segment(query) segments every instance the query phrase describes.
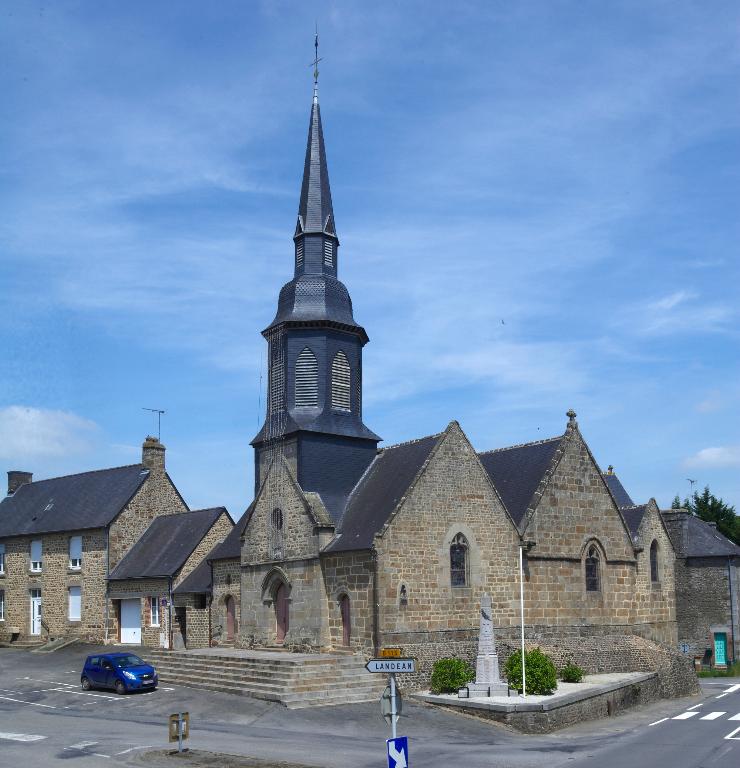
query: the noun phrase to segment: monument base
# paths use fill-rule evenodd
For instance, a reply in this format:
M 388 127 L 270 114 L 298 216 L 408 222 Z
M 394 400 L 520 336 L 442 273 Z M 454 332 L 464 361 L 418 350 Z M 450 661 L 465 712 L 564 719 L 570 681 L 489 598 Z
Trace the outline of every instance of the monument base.
M 502 681 L 489 683 L 470 683 L 466 688 L 460 689 L 458 696 L 461 698 L 479 698 L 497 696 L 509 696 L 509 690 L 508 684 Z

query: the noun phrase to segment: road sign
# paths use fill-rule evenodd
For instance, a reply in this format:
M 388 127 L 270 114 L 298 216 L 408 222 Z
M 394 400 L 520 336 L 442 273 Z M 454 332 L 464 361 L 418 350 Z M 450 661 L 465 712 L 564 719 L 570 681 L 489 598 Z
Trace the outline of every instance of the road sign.
M 398 738 L 386 740 L 388 759 L 388 768 L 405 768 L 409 765 L 408 760 L 408 737 L 398 737 Z
M 400 658 L 402 655 L 401 648 L 384 648 L 380 649 L 379 656 L 382 658 Z
M 380 701 L 382 715 L 388 725 L 392 724 L 391 720 L 393 707 L 392 700 L 392 691 L 391 686 L 387 686 L 382 695 Z M 402 697 L 400 692 L 394 685 L 396 700 L 396 705 L 395 707 L 396 721 L 402 713 Z
M 367 662 L 366 668 L 369 672 L 390 674 L 405 673 L 412 673 L 416 671 L 415 662 L 415 658 L 396 658 L 390 659 L 376 658 Z

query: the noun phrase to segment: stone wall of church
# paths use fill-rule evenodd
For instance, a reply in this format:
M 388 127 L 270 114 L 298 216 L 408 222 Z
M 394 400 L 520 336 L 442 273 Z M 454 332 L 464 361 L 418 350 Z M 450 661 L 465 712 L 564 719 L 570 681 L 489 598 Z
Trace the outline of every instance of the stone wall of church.
M 94 642 L 103 640 L 105 620 L 104 611 L 106 587 L 106 532 L 103 528 L 84 531 L 75 531 L 26 537 L 7 538 L 3 540 L 6 549 L 4 571 L 0 576 L 0 591 L 4 592 L 5 620 L 0 622 L 0 641 L 37 639 L 44 640 L 50 637 L 75 636 Z M 41 590 L 42 629 L 38 638 L 31 635 L 31 590 Z M 80 570 L 70 568 L 69 553 L 70 535 L 82 535 L 82 563 Z M 42 540 L 42 570 L 38 573 L 30 572 L 30 547 L 32 539 Z M 69 619 L 69 591 L 70 587 L 80 587 L 81 603 L 80 621 Z
M 453 423 L 431 455 L 427 465 L 380 539 L 376 539 L 378 558 L 379 638 L 382 645 L 415 645 L 432 641 L 437 647 L 439 655 L 444 656 L 448 637 L 462 630 L 476 630 L 481 596 L 486 591 L 492 596 L 494 622 L 498 624 L 514 623 L 518 614 L 518 592 L 516 580 L 518 557 L 518 533 L 503 509 L 472 447 L 457 424 Z M 453 539 L 461 532 L 469 543 L 467 584 L 451 587 L 450 548 Z
M 215 560 L 212 564 L 212 573 L 213 581 L 211 602 L 209 608 L 210 612 L 212 645 L 217 646 L 227 642 L 226 611 L 226 602 L 229 597 L 233 598 L 235 606 L 235 627 L 237 640 L 241 623 L 241 567 L 239 559 L 229 559 L 227 560 Z
M 222 513 L 185 562 L 173 583 L 173 588 L 176 588 L 194 570 L 213 549 L 217 545 L 223 541 L 233 528 L 233 524 L 230 518 L 226 513 Z
M 138 540 L 151 523 L 155 517 L 189 511 L 187 506 L 163 468 L 153 467 L 147 479 L 133 498 L 124 508 L 110 527 L 110 568 L 111 572 L 129 550 Z
M 326 596 L 328 600 L 329 641 L 332 647 L 339 648 L 344 647 L 344 630 L 340 602 L 344 594 L 349 597 L 350 616 L 350 646 L 353 650 L 372 655 L 374 650 L 373 627 L 373 585 L 374 561 L 372 553 L 366 551 L 333 554 L 323 557 L 321 562 L 325 583 Z

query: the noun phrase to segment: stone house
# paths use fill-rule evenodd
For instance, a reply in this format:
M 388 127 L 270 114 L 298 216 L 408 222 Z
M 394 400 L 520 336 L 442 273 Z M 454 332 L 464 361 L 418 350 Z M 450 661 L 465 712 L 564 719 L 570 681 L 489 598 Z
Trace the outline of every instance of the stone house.
M 165 647 L 182 648 L 189 646 L 189 626 L 193 631 L 194 639 L 199 636 L 197 611 L 203 608 L 197 604 L 178 599 L 175 594 L 177 587 L 200 566 L 209 552 L 226 537 L 233 527 L 233 522 L 224 507 L 185 512 L 156 518 L 109 575 L 108 601 L 110 614 L 113 618 L 113 634 L 119 642 Z
M 682 652 L 695 659 L 697 664 L 724 667 L 738 659 L 739 645 L 738 619 L 740 582 L 737 569 L 740 564 L 740 548 L 717 530 L 715 524 L 703 521 L 686 510 L 665 510 L 662 515 L 670 534 L 677 557 L 675 569 L 678 641 Z
M 175 528 L 188 518 L 188 507 L 165 470 L 165 446 L 156 438 L 148 437 L 142 446 L 142 463 L 37 481 L 27 472 L 9 471 L 8 495 L 0 503 L 0 641 L 30 643 L 57 637 L 76 637 L 93 642 L 115 642 L 119 636 L 121 598 L 111 594 L 109 577 L 120 567 L 156 520 L 177 515 Z M 229 532 L 221 514 L 214 535 L 209 529 L 193 543 L 195 553 L 180 571 L 181 576 Z M 154 640 L 159 646 L 160 638 L 158 632 Z

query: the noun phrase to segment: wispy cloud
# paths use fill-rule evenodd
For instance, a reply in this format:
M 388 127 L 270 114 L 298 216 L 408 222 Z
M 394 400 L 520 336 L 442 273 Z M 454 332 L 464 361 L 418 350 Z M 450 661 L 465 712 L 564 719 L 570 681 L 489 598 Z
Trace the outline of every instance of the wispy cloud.
M 683 463 L 684 467 L 689 468 L 719 468 L 740 467 L 740 446 L 736 445 L 710 447 L 702 449 L 692 456 L 687 458 Z

